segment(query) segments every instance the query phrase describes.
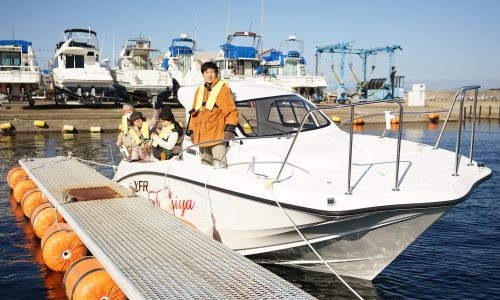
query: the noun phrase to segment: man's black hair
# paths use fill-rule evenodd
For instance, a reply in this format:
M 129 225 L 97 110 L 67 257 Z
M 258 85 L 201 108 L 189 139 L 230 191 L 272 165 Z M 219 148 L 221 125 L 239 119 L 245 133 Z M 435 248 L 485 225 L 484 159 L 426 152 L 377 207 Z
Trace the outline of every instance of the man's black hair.
M 214 69 L 216 73 L 218 73 L 218 69 L 217 65 L 213 62 L 206 62 L 201 65 L 201 71 L 202 75 L 207 69 Z

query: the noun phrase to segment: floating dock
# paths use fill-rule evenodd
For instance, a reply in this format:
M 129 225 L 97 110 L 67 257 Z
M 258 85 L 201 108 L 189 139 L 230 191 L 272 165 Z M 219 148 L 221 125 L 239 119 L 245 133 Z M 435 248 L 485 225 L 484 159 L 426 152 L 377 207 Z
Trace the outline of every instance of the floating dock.
M 56 157 L 21 160 L 19 163 L 76 233 L 89 250 L 100 262 L 129 299 L 315 299 L 292 284 L 200 232 L 187 226 L 175 217 L 152 205 L 149 200 L 133 195 L 131 191 L 108 179 L 88 166 L 71 157 Z

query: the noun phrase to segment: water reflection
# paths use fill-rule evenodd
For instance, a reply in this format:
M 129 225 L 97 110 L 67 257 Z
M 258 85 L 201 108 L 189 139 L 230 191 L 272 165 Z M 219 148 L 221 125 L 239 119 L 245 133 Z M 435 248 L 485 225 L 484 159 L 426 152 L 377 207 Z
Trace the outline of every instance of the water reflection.
M 498 193 L 498 183 L 494 177 L 474 192 L 471 198 L 451 211 L 413 244 L 372 282 L 346 278 L 349 284 L 366 299 L 439 298 L 464 298 L 464 291 L 489 298 L 499 292 L 495 285 L 498 281 L 498 261 L 490 258 L 498 256 L 498 211 L 498 201 L 491 201 Z M 2 239 L 0 246 L 0 269 L 2 297 L 14 299 L 22 297 L 29 299 L 65 299 L 65 292 L 62 286 L 63 273 L 50 272 L 41 260 L 40 243 L 19 205 L 11 198 L 5 178 L 7 171 L 23 157 L 52 157 L 72 152 L 74 156 L 108 165 L 120 162 L 119 150 L 114 146 L 116 133 L 91 134 L 87 133 L 69 134 L 53 133 L 0 135 L 0 160 L 2 164 L 2 179 L 0 183 L 0 232 Z M 329 274 L 307 272 L 285 267 L 265 266 L 269 269 L 320 299 L 354 299 L 353 295 L 338 279 Z M 491 167 L 499 166 L 499 127 L 496 121 L 477 124 L 480 134 L 476 135 L 477 157 Z M 443 122 L 436 124 L 430 123 L 404 124 L 402 133 L 406 139 L 433 145 Z M 384 124 L 366 124 L 354 127 L 357 133 L 379 135 L 384 131 Z M 454 149 L 453 139 L 446 136 L 456 134 L 456 125 L 451 123 L 443 138 L 442 147 Z M 459 251 L 449 251 L 465 244 L 463 238 L 467 239 L 470 251 L 461 255 Z M 96 170 L 110 178 L 114 175 L 111 168 L 97 166 Z M 470 253 L 484 248 L 484 244 L 490 245 L 491 252 L 470 256 Z M 464 133 L 464 142 L 470 134 L 471 124 L 467 122 Z M 484 243 L 485 228 L 491 228 L 489 243 Z M 385 134 L 390 137 L 396 137 L 398 131 L 396 126 Z M 466 221 L 468 226 L 456 226 Z M 420 270 L 426 270 L 424 280 Z M 349 127 L 344 125 L 343 130 L 349 132 Z M 477 223 L 483 226 L 479 231 Z
M 264 265 L 265 268 L 278 275 L 319 299 L 356 299 L 356 297 L 334 274 L 310 272 L 308 272 L 293 268 L 280 266 Z M 369 281 L 354 278 L 342 277 L 349 285 L 352 288 L 365 299 L 381 299 L 374 284 Z

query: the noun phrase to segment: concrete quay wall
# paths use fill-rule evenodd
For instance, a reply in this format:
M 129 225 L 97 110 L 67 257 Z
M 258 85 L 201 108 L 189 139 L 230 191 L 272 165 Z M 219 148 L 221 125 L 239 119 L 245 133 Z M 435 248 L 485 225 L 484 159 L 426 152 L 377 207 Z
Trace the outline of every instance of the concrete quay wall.
M 93 108 L 79 107 L 61 107 L 48 103 L 41 102 L 31 109 L 24 103 L 2 104 L 0 108 L 0 124 L 11 123 L 16 132 L 29 132 L 62 131 L 65 125 L 72 125 L 76 131 L 81 132 L 89 131 L 91 127 L 99 127 L 104 131 L 118 131 L 122 112 L 120 107 L 106 106 Z M 443 121 L 451 104 L 452 92 L 442 92 L 442 94 L 432 94 L 436 95 L 443 95 L 442 99 L 436 96 L 435 100 L 427 100 L 425 106 L 417 107 L 410 107 L 404 102 L 404 122 L 428 122 L 428 113 L 438 113 Z M 355 107 L 355 118 L 362 118 L 367 123 L 384 123 L 384 111 L 388 110 L 395 114 L 399 113 L 399 107 L 394 104 L 381 103 L 373 105 Z M 481 119 L 492 119 L 500 120 L 500 101 L 483 99 L 478 101 L 477 113 Z M 345 108 L 324 111 L 328 116 L 339 118 L 341 122 L 348 122 L 350 118 L 350 108 Z M 173 108 L 173 112 L 177 120 L 186 126 L 185 108 Z M 465 116 L 470 117 L 473 101 L 467 99 L 464 103 Z M 459 103 L 457 102 L 451 116 L 451 121 L 458 120 Z M 150 108 L 137 108 L 146 117 L 150 117 L 154 111 Z M 46 126 L 42 128 L 36 127 L 33 122 L 37 120 L 45 121 Z

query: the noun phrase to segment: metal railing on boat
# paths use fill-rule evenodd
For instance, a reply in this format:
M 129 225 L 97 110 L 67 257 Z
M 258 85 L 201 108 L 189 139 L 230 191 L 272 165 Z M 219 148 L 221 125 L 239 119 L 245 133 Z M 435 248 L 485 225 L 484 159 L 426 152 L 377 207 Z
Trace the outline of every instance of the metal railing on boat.
M 458 168 L 460 160 L 460 144 L 462 137 L 462 126 L 464 115 L 464 107 L 465 93 L 470 90 L 474 90 L 474 97 L 472 123 L 472 127 L 470 143 L 469 152 L 469 166 L 472 166 L 472 157 L 474 153 L 474 139 L 476 131 L 476 120 L 477 98 L 478 90 L 482 87 L 479 85 L 470 85 L 462 87 L 456 92 L 447 115 L 436 142 L 433 149 L 438 149 L 440 142 L 449 120 L 454 107 L 460 94 L 461 95 L 460 102 L 460 110 L 458 113 L 457 140 L 455 146 L 455 167 L 452 176 L 458 176 Z
M 354 113 L 355 107 L 369 105 L 384 103 L 397 104 L 399 107 L 399 115 L 400 119 L 397 142 L 395 180 L 393 191 L 399 191 L 399 175 L 400 155 L 403 119 L 403 107 L 400 101 L 396 99 L 384 99 L 382 100 L 374 100 L 345 104 L 341 104 L 333 106 L 322 106 L 322 107 L 309 110 L 305 115 L 295 135 L 292 143 L 276 178 L 276 182 L 278 182 L 298 137 L 302 131 L 305 123 L 311 114 L 318 111 L 338 109 L 346 108 L 346 107 L 350 108 L 350 114 L 349 151 L 348 155 L 349 155 L 347 186 L 346 194 L 352 194 L 351 179 L 352 162 L 353 140 Z

